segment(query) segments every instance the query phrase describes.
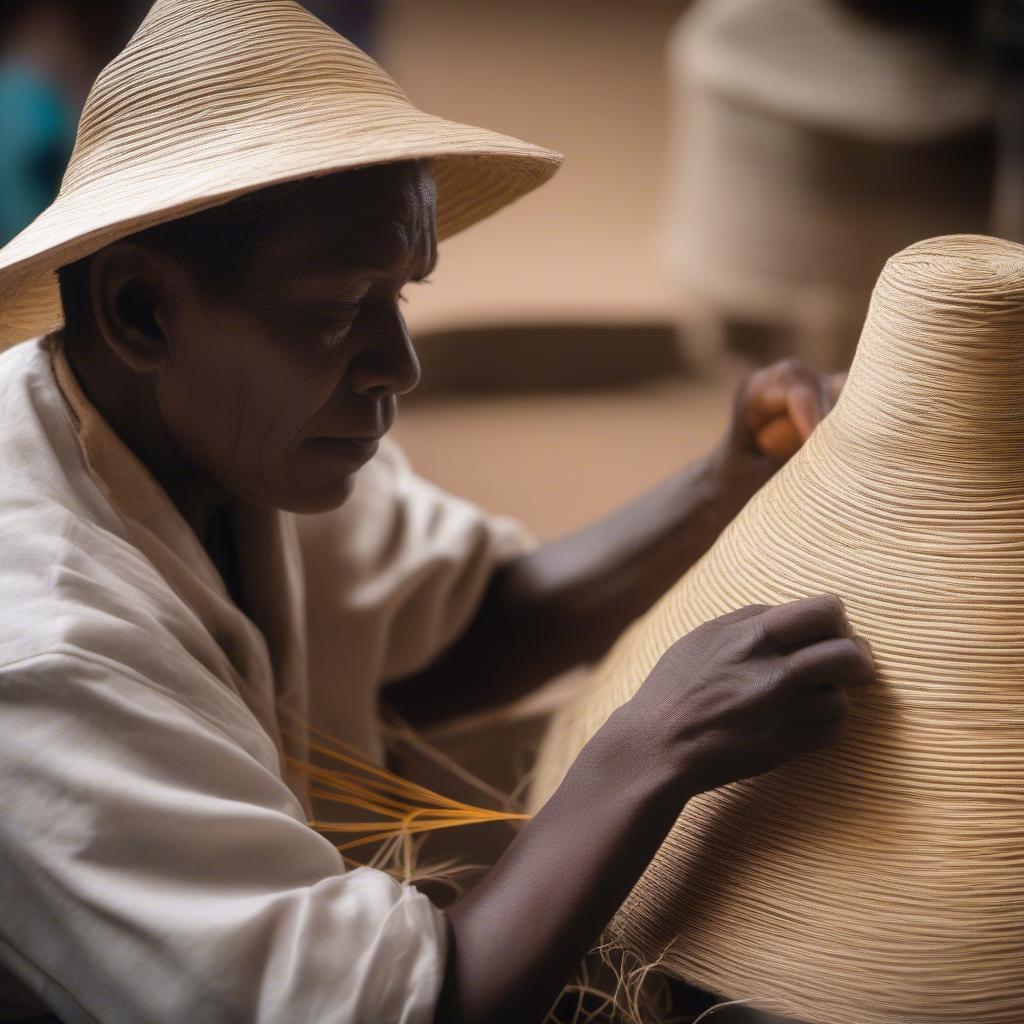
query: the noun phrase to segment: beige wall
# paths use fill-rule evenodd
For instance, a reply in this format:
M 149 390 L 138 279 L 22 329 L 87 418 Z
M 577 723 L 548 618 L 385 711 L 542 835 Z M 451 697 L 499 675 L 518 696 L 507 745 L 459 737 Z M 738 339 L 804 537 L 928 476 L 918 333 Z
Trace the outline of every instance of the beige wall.
M 418 104 L 431 112 L 492 128 L 564 152 L 566 160 L 555 179 L 524 200 L 444 244 L 433 285 L 412 291 L 409 319 L 414 332 L 493 323 L 580 320 L 663 320 L 671 311 L 671 295 L 656 252 L 655 227 L 660 208 L 665 151 L 664 54 L 666 33 L 684 4 L 676 2 L 589 0 L 519 0 L 513 3 L 455 0 L 393 0 L 385 5 L 379 59 Z

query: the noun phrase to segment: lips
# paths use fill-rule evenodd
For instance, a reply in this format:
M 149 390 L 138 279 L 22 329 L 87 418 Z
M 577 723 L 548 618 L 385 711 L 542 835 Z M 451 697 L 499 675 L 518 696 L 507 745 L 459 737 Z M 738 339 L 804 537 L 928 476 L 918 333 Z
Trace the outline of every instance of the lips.
M 317 438 L 317 440 L 340 442 L 352 445 L 358 447 L 367 447 L 377 445 L 381 438 L 377 435 L 365 437 L 327 437 Z
M 377 451 L 379 444 L 379 435 L 370 437 L 320 437 L 310 439 L 309 443 L 320 450 L 334 455 L 338 455 L 351 461 L 360 463 L 368 461 Z

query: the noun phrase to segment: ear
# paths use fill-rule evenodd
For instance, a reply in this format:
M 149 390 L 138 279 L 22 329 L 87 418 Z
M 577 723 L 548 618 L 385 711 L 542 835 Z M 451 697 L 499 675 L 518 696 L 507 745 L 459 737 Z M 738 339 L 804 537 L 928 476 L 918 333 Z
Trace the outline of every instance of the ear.
M 166 362 L 170 354 L 167 332 L 168 311 L 174 286 L 174 272 L 168 261 L 151 249 L 133 242 L 116 242 L 93 255 L 91 263 L 91 292 L 94 315 L 99 332 L 113 351 L 131 368 L 140 372 L 154 371 Z

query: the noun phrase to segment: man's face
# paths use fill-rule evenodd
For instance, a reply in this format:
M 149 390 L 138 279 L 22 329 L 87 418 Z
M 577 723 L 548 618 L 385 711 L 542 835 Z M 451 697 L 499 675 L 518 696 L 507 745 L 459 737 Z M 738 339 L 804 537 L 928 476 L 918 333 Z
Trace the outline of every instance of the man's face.
M 419 381 L 419 368 L 399 306 L 401 289 L 431 272 L 436 258 L 435 191 L 432 176 L 420 165 L 405 164 L 313 180 L 288 196 L 280 223 L 245 258 L 243 276 L 229 294 L 213 297 L 198 286 L 181 288 L 164 325 L 171 355 L 155 386 L 163 421 L 186 459 L 220 489 L 261 504 L 299 512 L 321 511 L 338 506 L 350 494 L 352 474 L 374 455 L 376 443 L 394 422 L 397 395 L 410 391 Z

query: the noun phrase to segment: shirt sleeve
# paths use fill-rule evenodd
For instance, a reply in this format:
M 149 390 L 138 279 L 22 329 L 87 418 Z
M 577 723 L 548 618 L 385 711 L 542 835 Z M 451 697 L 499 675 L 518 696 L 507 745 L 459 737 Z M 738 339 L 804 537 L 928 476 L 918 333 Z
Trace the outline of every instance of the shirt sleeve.
M 358 473 L 351 497 L 337 510 L 320 515 L 296 517 L 304 557 L 313 679 L 319 666 L 344 666 L 350 687 L 353 675 L 369 676 L 375 686 L 413 673 L 427 666 L 468 627 L 497 565 L 531 549 L 537 542 L 517 520 L 493 514 L 418 477 L 397 445 L 385 441 L 374 459 Z
M 425 895 L 379 871 L 363 868 L 348 871 L 333 845 L 305 825 L 299 804 L 278 775 L 212 720 L 130 669 L 83 652 L 39 655 L 0 670 L 0 963 L 67 1023 L 145 1021 L 149 1024 L 327 1024 L 428 1024 L 434 1017 L 446 952 L 443 916 Z

